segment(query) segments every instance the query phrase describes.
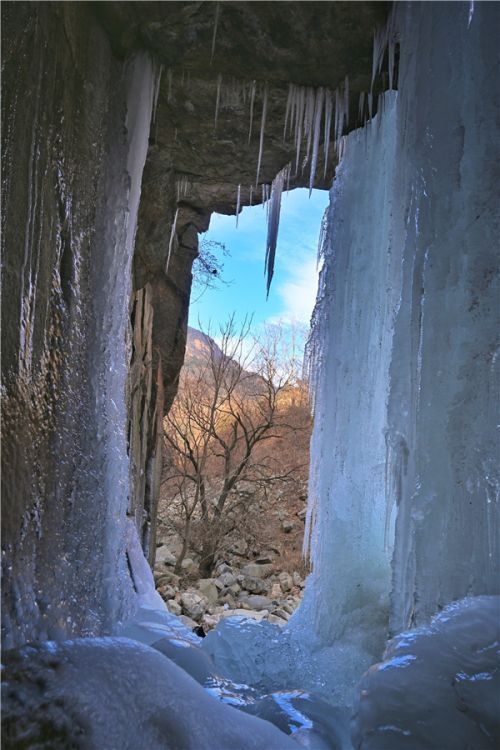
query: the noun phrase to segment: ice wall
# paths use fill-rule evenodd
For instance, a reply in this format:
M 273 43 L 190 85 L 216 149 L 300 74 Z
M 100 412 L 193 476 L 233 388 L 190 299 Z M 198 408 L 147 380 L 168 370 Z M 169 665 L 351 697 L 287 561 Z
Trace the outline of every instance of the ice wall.
M 4 192 L 2 246 L 2 367 L 3 385 L 2 454 L 2 633 L 5 647 L 28 641 L 103 633 L 134 604 L 125 550 L 128 477 L 125 392 L 128 360 L 130 273 L 142 173 L 147 148 L 155 72 L 148 57 L 138 56 L 129 64 L 113 59 L 107 37 L 81 4 L 55 8 L 47 3 L 3 7 L 4 54 L 2 125 L 2 175 Z
M 494 415 L 498 408 L 497 336 L 499 317 L 498 261 L 500 160 L 499 99 L 491 94 L 498 84 L 500 7 L 490 3 L 412 3 L 396 5 L 395 28 L 400 44 L 398 92 L 385 93 L 374 121 L 348 136 L 332 193 L 324 266 L 315 317 L 312 351 L 316 417 L 312 445 L 311 504 L 313 573 L 308 581 L 304 603 L 295 620 L 296 631 L 313 629 L 321 645 L 352 638 L 354 630 L 375 657 L 384 639 L 372 638 L 379 623 L 381 636 L 387 624 L 389 592 L 391 629 L 395 632 L 423 622 L 450 601 L 469 595 L 488 594 L 498 591 L 498 478 L 495 467 L 499 446 Z

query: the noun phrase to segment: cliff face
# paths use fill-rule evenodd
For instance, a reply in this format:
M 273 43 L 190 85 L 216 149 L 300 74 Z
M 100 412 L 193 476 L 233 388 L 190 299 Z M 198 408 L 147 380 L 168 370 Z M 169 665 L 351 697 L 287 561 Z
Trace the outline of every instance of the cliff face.
M 352 94 L 369 87 L 372 29 L 385 13 L 385 3 L 111 3 L 3 3 L 3 127 L 2 176 L 4 196 L 2 249 L 3 421 L 3 628 L 5 644 L 105 631 L 125 612 L 130 581 L 127 569 L 123 524 L 127 514 L 134 518 L 146 553 L 154 549 L 155 506 L 159 480 L 162 414 L 171 402 L 184 350 L 192 264 L 197 251 L 197 232 L 207 229 L 211 210 L 235 212 L 237 186 L 241 184 L 241 206 L 249 201 L 249 187 L 255 184 L 266 83 L 267 112 L 258 193 L 294 155 L 294 147 L 282 141 L 288 82 L 336 88 L 349 73 Z M 149 141 L 133 259 L 132 250 L 154 81 L 151 64 L 136 54 L 148 49 L 164 67 Z M 319 158 L 317 185 L 325 187 L 333 176 L 333 149 L 325 173 Z M 253 127 L 249 143 L 250 92 L 255 79 Z M 309 173 L 299 169 L 290 184 L 307 185 Z M 356 106 L 352 103 L 349 127 L 354 123 Z

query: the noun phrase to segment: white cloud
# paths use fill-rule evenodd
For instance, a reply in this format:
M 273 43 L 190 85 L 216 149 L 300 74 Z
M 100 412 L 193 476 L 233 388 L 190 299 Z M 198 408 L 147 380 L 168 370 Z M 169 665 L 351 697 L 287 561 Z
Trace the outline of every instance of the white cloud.
M 276 292 L 281 301 L 281 308 L 268 322 L 276 322 L 280 320 L 287 322 L 297 322 L 309 325 L 316 298 L 318 279 L 318 270 L 316 266 L 316 258 L 309 257 L 305 260 L 294 260 L 288 264 L 285 270 L 287 278 L 277 283 Z

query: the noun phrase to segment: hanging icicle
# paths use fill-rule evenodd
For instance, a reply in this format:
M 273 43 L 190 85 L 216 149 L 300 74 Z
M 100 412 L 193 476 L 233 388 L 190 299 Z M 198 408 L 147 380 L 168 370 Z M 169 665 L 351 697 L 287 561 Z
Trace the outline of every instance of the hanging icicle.
M 322 117 L 323 113 L 324 94 L 324 90 L 321 86 L 316 93 L 314 116 L 314 125 L 313 142 L 311 163 L 309 183 L 309 197 L 310 197 L 313 189 L 317 164 Z
M 287 128 L 291 112 L 292 107 L 292 103 L 294 100 L 295 88 L 294 84 L 289 84 L 289 88 L 286 106 L 284 127 L 283 134 L 283 141 L 286 141 Z
M 253 204 L 253 185 L 250 185 L 249 192 L 249 205 L 252 206 Z
M 250 95 L 250 118 L 249 123 L 248 146 L 251 140 L 253 120 L 254 102 L 255 98 L 256 86 L 256 82 L 255 80 L 251 82 Z
M 187 195 L 189 187 L 189 182 L 187 176 L 183 176 L 178 180 L 176 182 L 176 186 L 177 202 Z
M 215 107 L 214 126 L 214 130 L 216 130 L 217 126 L 218 117 L 220 101 L 221 90 L 222 80 L 222 75 L 219 74 L 217 78 L 216 101 Z
M 215 6 L 215 11 L 214 24 L 212 41 L 210 61 L 210 65 L 212 65 L 215 50 L 216 40 L 218 25 L 220 10 L 220 3 L 216 1 Z
M 172 98 L 172 91 L 173 77 L 173 73 L 171 68 L 168 68 L 167 73 L 167 102 L 171 104 Z
M 326 88 L 325 93 L 325 114 L 324 137 L 324 170 L 323 179 L 326 179 L 328 163 L 328 158 L 330 139 L 333 106 L 332 95 L 330 91 Z
M 258 185 L 262 157 L 265 127 L 267 111 L 268 88 L 267 83 L 264 85 L 263 103 L 260 133 L 259 151 L 257 164 L 256 185 Z
M 176 226 L 179 212 L 179 208 L 177 208 L 174 216 L 174 220 L 172 224 L 171 233 L 169 243 L 167 261 L 165 271 L 166 274 L 168 274 L 169 266 L 173 247 L 176 234 Z
M 160 86 L 162 74 L 164 67 L 162 63 L 159 68 L 158 76 L 157 76 L 155 84 L 152 121 L 154 125 L 156 121 L 156 116 L 159 94 L 160 90 Z
M 238 227 L 238 223 L 240 210 L 241 196 L 241 186 L 239 183 L 237 190 L 236 212 L 236 227 Z
M 267 295 L 268 297 L 274 270 L 276 249 L 278 234 L 282 194 L 284 186 L 287 180 L 291 165 L 287 164 L 276 176 L 272 183 L 270 200 L 269 201 L 268 226 L 265 262 L 265 271 L 267 275 Z
M 349 80 L 346 75 L 344 83 L 344 95 L 343 112 L 344 116 L 343 121 L 344 127 L 347 127 L 349 123 Z
M 360 124 L 363 124 L 364 120 L 365 98 L 365 92 L 360 92 L 359 99 L 358 115 L 358 119 Z

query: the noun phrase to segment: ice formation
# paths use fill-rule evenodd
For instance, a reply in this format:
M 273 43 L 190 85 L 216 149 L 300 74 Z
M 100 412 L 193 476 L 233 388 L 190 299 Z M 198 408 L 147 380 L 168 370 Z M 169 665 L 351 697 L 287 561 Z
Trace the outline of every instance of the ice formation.
M 267 274 L 267 292 L 269 292 L 274 270 L 274 266 L 278 234 L 282 194 L 286 186 L 290 171 L 291 165 L 287 165 L 276 176 L 272 183 L 269 202 L 268 223 L 268 228 L 266 248 L 265 267 Z
M 220 11 L 220 3 L 216 1 L 215 6 L 214 24 L 212 42 L 211 48 L 210 63 L 210 66 L 213 61 L 215 50 L 217 34 L 218 26 Z
M 263 98 L 261 120 L 259 147 L 257 167 L 256 178 L 256 186 L 258 185 L 263 151 L 265 129 L 267 110 L 268 89 L 266 84 L 265 88 L 264 86 Z
M 465 599 L 448 607 L 427 626 L 399 635 L 390 642 L 382 662 L 371 667 L 361 681 L 359 698 L 355 710 L 353 737 L 354 747 L 369 750 L 454 750 L 461 748 L 490 749 L 500 744 L 500 596 Z

